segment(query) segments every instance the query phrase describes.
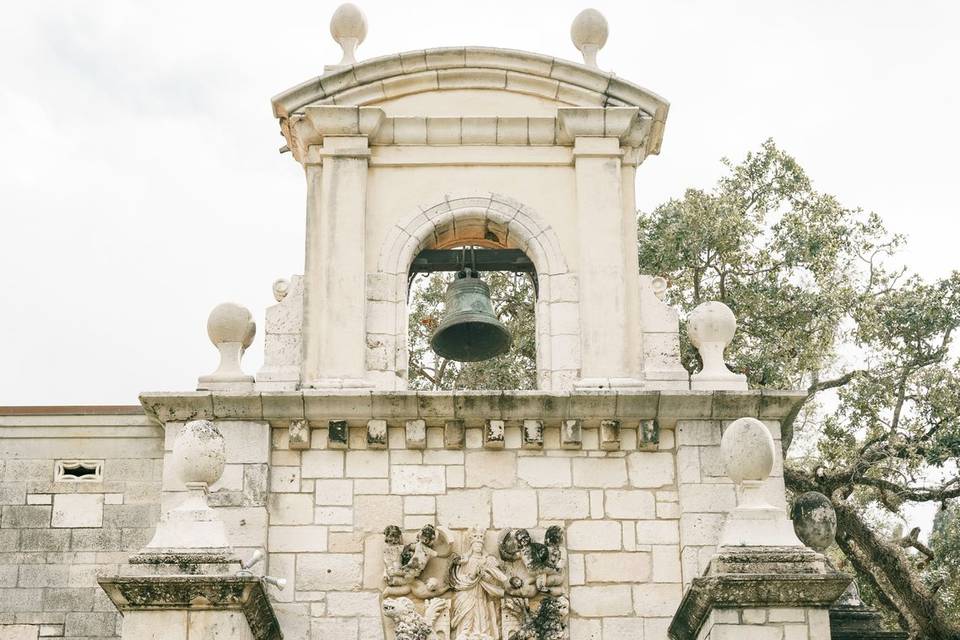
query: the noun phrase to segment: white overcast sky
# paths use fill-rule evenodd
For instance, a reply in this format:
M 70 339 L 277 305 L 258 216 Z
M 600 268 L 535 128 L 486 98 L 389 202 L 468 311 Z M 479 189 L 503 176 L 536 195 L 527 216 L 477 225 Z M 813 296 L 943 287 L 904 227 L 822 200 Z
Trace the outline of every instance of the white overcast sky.
M 273 279 L 302 272 L 305 187 L 301 170 L 290 156 L 276 153 L 283 141 L 270 111 L 269 97 L 314 75 L 340 58 L 327 30 L 335 2 L 39 1 L 0 4 L 0 404 L 135 404 L 140 390 L 189 390 L 218 360 L 204 333 L 208 311 L 220 301 L 235 301 L 250 307 L 261 326 Z M 821 189 L 882 215 L 892 229 L 909 235 L 908 264 L 926 277 L 940 276 L 959 266 L 956 194 L 960 101 L 960 1 L 809 0 L 597 1 L 610 24 L 609 42 L 599 56 L 600 66 L 665 96 L 672 103 L 661 156 L 650 158 L 638 173 L 638 204 L 644 211 L 692 186 L 710 186 L 721 173 L 720 157 L 738 158 L 770 136 L 797 157 Z M 579 2 L 358 0 L 369 20 L 369 34 L 359 53 L 361 58 L 430 47 L 472 44 L 522 49 L 580 60 L 568 37 L 571 19 L 587 4 Z M 261 366 L 262 334 L 243 362 L 249 373 Z

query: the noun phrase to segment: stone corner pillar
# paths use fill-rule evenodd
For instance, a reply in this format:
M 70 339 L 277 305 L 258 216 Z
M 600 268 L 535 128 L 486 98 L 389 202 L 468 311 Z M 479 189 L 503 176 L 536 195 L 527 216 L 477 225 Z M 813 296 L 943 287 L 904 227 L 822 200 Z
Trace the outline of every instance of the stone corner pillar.
M 238 640 L 280 640 L 282 636 L 276 615 L 260 579 L 252 576 L 200 575 L 152 575 L 154 576 L 104 577 L 97 581 L 123 616 L 122 640 L 185 640 L 223 638 Z
M 848 576 L 831 570 L 822 555 L 806 547 L 721 549 L 711 562 L 704 576 L 695 578 L 686 592 L 668 630 L 671 640 L 731 640 L 736 639 L 831 640 L 829 607 L 843 594 L 852 579 Z

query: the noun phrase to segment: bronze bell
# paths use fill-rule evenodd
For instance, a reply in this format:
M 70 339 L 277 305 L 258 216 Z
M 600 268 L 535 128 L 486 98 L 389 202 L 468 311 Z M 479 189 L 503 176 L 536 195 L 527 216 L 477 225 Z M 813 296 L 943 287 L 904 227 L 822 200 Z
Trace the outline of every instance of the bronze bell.
M 445 294 L 445 313 L 443 319 L 431 337 L 430 343 L 433 350 L 439 355 L 448 359 L 463 362 L 482 361 L 505 353 L 510 349 L 512 338 L 508 330 L 497 318 L 493 308 L 488 285 L 480 279 L 476 271 L 470 268 L 465 268 L 456 274 L 454 281 L 449 284 Z

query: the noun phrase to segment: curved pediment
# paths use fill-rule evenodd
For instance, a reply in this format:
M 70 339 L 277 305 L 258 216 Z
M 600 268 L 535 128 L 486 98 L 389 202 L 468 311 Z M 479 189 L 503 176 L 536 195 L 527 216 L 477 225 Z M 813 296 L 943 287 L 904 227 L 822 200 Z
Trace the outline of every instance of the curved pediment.
M 401 115 L 411 115 L 410 109 L 422 110 L 424 116 L 453 115 L 448 110 L 451 104 L 469 105 L 472 112 L 461 115 L 540 115 L 546 110 L 569 107 L 639 107 L 643 116 L 652 120 L 653 144 L 647 146 L 651 153 L 659 151 L 659 141 L 670 104 L 658 95 L 606 72 L 587 66 L 534 53 L 494 48 L 459 47 L 423 50 L 380 57 L 335 70 L 294 87 L 274 97 L 272 103 L 275 116 L 283 120 L 311 105 L 378 106 Z M 498 114 L 481 112 L 484 104 L 495 105 L 507 111 Z

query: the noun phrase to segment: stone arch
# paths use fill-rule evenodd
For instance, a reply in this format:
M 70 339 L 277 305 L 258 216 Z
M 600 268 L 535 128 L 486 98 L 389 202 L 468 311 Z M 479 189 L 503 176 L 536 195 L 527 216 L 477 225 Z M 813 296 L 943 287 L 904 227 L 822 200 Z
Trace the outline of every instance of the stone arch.
M 378 261 L 377 272 L 368 276 L 367 309 L 368 369 L 378 378 L 377 371 L 391 371 L 400 383 L 393 381 L 394 388 L 405 388 L 407 376 L 407 275 L 414 258 L 423 249 L 450 247 L 465 243 L 473 243 L 482 246 L 520 249 L 526 253 L 536 268 L 539 288 L 536 304 L 537 384 L 541 390 L 558 390 L 568 387 L 579 373 L 579 304 L 575 275 L 570 273 L 555 231 L 532 209 L 505 196 L 488 193 L 445 198 L 444 202 L 416 211 L 390 228 L 383 242 Z M 387 335 L 382 332 L 392 324 L 393 331 Z M 378 352 L 371 358 L 371 348 Z M 556 324 L 558 331 L 550 330 Z

